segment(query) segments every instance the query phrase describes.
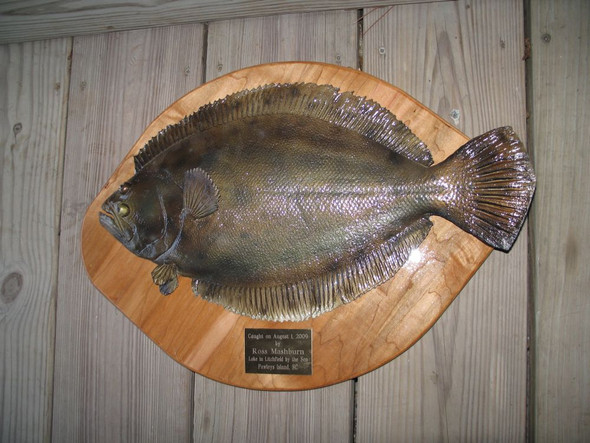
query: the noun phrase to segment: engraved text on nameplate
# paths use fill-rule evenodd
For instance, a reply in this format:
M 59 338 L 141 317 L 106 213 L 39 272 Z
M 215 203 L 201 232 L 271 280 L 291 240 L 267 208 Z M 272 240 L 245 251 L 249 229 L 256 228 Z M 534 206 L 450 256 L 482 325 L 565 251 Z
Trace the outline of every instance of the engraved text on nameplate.
M 312 331 L 308 329 L 245 329 L 245 373 L 274 374 L 289 374 L 312 375 Z

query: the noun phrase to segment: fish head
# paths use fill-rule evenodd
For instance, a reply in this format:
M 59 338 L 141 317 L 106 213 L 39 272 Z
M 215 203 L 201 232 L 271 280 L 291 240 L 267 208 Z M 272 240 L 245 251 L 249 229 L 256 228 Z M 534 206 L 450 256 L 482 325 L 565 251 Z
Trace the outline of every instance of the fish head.
M 168 216 L 161 191 L 162 187 L 161 179 L 157 177 L 143 177 L 139 180 L 136 176 L 123 184 L 103 203 L 99 218 L 101 225 L 130 251 L 143 258 L 153 259 L 163 253 L 169 247 L 168 236 Z

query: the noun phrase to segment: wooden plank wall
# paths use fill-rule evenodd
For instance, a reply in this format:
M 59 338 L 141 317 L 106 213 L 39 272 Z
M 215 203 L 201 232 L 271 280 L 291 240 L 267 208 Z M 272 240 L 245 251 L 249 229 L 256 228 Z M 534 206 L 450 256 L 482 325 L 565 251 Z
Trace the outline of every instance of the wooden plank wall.
M 67 103 L 69 39 L 57 39 L 48 41 L 0 46 L 0 138 L 2 146 L 2 156 L 0 162 L 0 198 L 1 202 L 0 227 L 0 441 L 30 441 L 46 439 L 50 436 L 51 416 L 54 342 L 53 337 L 57 279 L 62 169 Z
M 373 7 L 396 4 L 444 1 L 449 0 L 293 0 L 285 1 L 265 0 L 234 0 L 230 1 L 208 0 L 159 0 L 155 2 L 130 2 L 126 0 L 101 0 L 98 8 L 95 0 L 81 0 L 74 2 L 67 0 L 27 0 L 26 2 L 10 1 L 0 2 L 0 43 L 8 43 L 68 36 L 75 36 L 189 23 L 199 23 L 231 19 L 306 12 L 320 12 L 336 10 L 354 10 L 364 7 Z
M 590 217 L 590 100 L 590 2 L 583 0 L 560 2 L 542 0 L 530 10 L 532 57 L 530 80 L 532 85 L 531 96 L 532 132 L 538 184 L 532 215 L 532 225 L 535 254 L 533 265 L 535 337 L 534 404 L 531 412 L 535 438 L 540 441 L 587 441 L 590 437 L 590 266 L 590 229 L 587 222 Z
M 58 295 L 53 420 L 53 437 L 55 441 L 163 441 L 173 435 L 181 441 L 190 439 L 193 375 L 168 357 L 136 328 L 96 290 L 88 280 L 81 260 L 80 241 L 81 223 L 88 205 L 148 122 L 154 119 L 162 109 L 201 81 L 202 65 L 203 25 L 190 25 L 76 38 L 73 45 L 63 190 L 59 269 Z
M 356 380 L 307 392 L 273 393 L 232 388 L 191 373 L 169 358 L 99 294 L 88 281 L 80 258 L 80 224 L 87 206 L 146 125 L 169 104 L 199 84 L 240 67 L 279 60 L 315 60 L 361 68 L 404 89 L 472 137 L 495 126 L 510 124 L 525 138 L 525 5 L 519 0 L 462 0 L 366 9 L 359 30 L 357 10 L 236 19 L 0 46 L 0 139 L 3 146 L 0 183 L 0 441 L 368 441 L 495 440 L 583 441 L 590 433 L 590 354 L 587 323 L 590 318 L 588 255 L 588 148 L 589 117 L 588 70 L 590 10 L 585 0 L 531 2 L 529 10 L 532 51 L 529 73 L 530 150 L 534 152 L 539 184 L 530 223 L 510 254 L 494 253 L 435 326 L 414 347 L 389 364 Z M 533 332 L 530 358 L 527 400 L 527 332 Z
M 304 441 L 345 442 L 350 440 L 352 433 L 353 382 L 347 382 L 323 389 L 292 393 L 278 392 L 262 392 L 237 388 L 213 382 L 197 375 L 195 379 L 194 441 Z M 242 67 L 273 61 L 300 60 L 322 61 L 356 67 L 357 32 L 355 23 L 357 18 L 355 10 L 309 14 L 299 14 L 220 21 L 209 24 L 205 79 L 209 80 Z
M 519 440 L 524 439 L 526 402 L 526 365 L 527 251 L 525 230 L 508 255 L 495 251 L 433 328 L 413 347 L 393 362 L 359 379 L 358 390 L 358 441 L 389 440 L 393 435 L 397 441 L 429 441 L 441 439 L 450 441 Z M 375 24 L 378 14 L 371 14 L 365 21 L 365 29 L 369 29 L 364 38 L 365 70 L 402 88 L 471 137 L 496 127 L 510 125 L 524 137 L 526 132 L 523 7 L 521 3 L 505 1 L 502 7 L 491 1 L 458 1 L 434 4 L 406 5 L 393 8 L 384 18 Z

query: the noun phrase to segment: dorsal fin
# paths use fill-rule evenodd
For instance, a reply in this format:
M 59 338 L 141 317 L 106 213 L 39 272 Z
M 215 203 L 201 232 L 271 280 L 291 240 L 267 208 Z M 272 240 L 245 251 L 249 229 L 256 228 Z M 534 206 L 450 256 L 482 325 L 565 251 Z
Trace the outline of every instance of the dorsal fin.
M 168 126 L 162 130 L 155 136 L 146 143 L 134 157 L 134 163 L 136 172 L 140 171 L 143 167 L 159 154 L 167 150 L 174 143 L 185 138 L 195 132 L 194 126 L 191 123 L 191 119 L 199 112 L 197 112 L 189 116 L 186 117 L 178 123 Z
M 431 154 L 425 144 L 416 137 L 406 125 L 395 117 L 390 111 L 371 100 L 357 96 L 350 92 L 341 92 L 333 86 L 308 83 L 265 85 L 252 90 L 241 91 L 204 106 L 178 123 L 167 127 L 150 140 L 135 157 L 136 172 L 140 170 L 155 157 L 166 150 L 172 144 L 197 132 L 229 122 L 239 120 L 247 117 L 278 114 L 290 114 L 318 118 L 357 132 L 408 158 L 429 167 L 433 162 Z

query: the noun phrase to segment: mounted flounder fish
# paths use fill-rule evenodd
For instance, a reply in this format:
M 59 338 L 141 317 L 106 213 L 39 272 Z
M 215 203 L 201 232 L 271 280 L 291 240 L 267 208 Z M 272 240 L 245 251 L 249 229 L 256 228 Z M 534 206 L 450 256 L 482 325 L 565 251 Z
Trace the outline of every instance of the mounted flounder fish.
M 192 278 L 195 294 L 246 316 L 279 321 L 312 318 L 353 300 L 393 276 L 426 237 L 432 225 L 428 216 L 440 215 L 494 248 L 509 251 L 522 225 L 535 189 L 535 177 L 523 146 L 510 127 L 496 129 L 470 141 L 443 162 L 434 166 L 429 149 L 389 111 L 376 103 L 326 85 L 283 83 L 240 92 L 205 106 L 177 124 L 167 127 L 145 145 L 135 158 L 136 173 L 105 201 L 99 222 L 133 253 L 158 264 L 151 276 L 164 295 L 176 290 L 179 275 Z

